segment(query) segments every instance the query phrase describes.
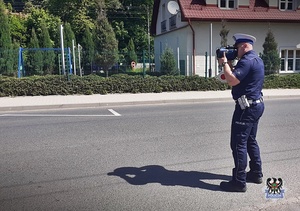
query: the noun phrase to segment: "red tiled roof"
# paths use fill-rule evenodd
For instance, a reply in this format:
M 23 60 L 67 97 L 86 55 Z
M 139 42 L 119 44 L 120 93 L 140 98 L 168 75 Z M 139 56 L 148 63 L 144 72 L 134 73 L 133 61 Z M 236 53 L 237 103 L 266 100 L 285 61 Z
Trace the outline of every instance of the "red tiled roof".
M 249 0 L 249 6 L 241 6 L 237 9 L 220 9 L 217 4 L 211 5 L 206 4 L 205 0 L 177 0 L 180 8 L 181 14 L 181 19 L 184 21 L 190 20 L 195 21 L 220 21 L 224 20 L 228 21 L 259 22 L 280 22 L 287 23 L 296 22 L 300 23 L 300 8 L 295 11 L 281 11 L 277 8 L 271 7 L 263 0 Z M 161 0 L 154 0 L 153 13 L 151 25 L 151 34 L 156 34 L 156 24 L 159 7 Z
M 215 20 L 240 21 L 250 21 L 248 22 L 257 21 L 262 21 L 296 22 L 300 22 L 300 10 L 292 11 L 281 11 L 277 8 L 268 7 L 265 1 L 261 0 L 249 0 L 249 7 L 240 7 L 237 9 L 221 9 L 216 5 L 205 5 L 197 3 L 202 1 L 198 0 L 178 0 L 180 7 L 183 20 L 191 19 L 192 20 L 208 20 L 206 21 Z

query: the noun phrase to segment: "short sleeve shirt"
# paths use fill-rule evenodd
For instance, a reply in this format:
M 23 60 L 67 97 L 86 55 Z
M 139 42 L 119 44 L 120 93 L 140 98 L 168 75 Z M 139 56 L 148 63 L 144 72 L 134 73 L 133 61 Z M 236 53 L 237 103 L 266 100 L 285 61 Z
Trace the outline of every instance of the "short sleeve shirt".
M 245 95 L 249 99 L 255 100 L 259 99 L 262 95 L 262 91 L 264 80 L 264 64 L 262 60 L 255 52 L 256 51 L 251 50 L 244 54 L 243 56 L 238 62 L 234 69 L 233 74 L 240 82 L 240 83 L 235 86 L 232 87 L 232 96 L 234 100 L 236 100 L 243 95 Z

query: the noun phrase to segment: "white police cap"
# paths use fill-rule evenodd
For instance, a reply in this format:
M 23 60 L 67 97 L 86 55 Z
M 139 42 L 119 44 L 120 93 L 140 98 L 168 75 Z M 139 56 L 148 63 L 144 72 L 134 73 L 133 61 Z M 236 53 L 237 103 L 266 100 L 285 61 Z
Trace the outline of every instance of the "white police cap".
M 253 44 L 256 40 L 256 38 L 254 36 L 246 34 L 239 33 L 235 33 L 237 34 L 234 34 L 233 38 L 235 42 L 234 46 L 235 45 L 239 44 L 237 43 L 242 43 L 244 42 L 249 43 L 253 45 Z

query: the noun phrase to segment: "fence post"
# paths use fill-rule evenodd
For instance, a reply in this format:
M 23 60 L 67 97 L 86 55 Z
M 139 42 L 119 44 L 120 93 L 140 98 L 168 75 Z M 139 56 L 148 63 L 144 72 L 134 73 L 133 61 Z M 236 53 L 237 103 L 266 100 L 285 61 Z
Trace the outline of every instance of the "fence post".
M 146 67 L 145 60 L 145 50 L 143 50 L 143 79 L 145 76 L 145 71 Z M 149 65 L 150 65 L 150 64 L 149 63 Z
M 206 51 L 205 54 L 205 78 L 207 78 L 207 74 L 208 62 L 208 55 Z
M 20 47 L 19 50 L 18 65 L 18 78 L 21 78 L 21 71 L 23 71 L 23 67 L 22 62 L 23 64 L 22 59 L 22 47 Z

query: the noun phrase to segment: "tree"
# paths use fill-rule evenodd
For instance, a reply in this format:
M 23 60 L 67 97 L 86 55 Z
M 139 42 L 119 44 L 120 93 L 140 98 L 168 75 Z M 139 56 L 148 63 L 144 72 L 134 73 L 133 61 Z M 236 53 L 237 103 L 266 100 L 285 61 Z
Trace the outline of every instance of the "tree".
M 178 75 L 179 73 L 179 72 L 176 67 L 176 62 L 172 49 L 168 47 L 166 47 L 165 51 L 163 53 L 160 58 L 161 66 L 160 70 L 163 74 L 172 75 Z
M 50 14 L 55 15 L 53 16 L 59 17 L 62 22 L 67 22 L 70 24 L 73 31 L 76 31 L 76 37 L 80 44 L 82 42 L 81 38 L 85 29 L 86 24 L 87 25 L 91 28 L 94 28 L 95 23 L 94 22 L 97 16 L 95 16 L 92 19 L 90 15 L 96 13 L 95 7 L 92 7 L 92 3 L 96 0 L 84 0 L 80 1 L 76 0 L 63 0 L 65 1 L 57 0 L 48 0 L 46 4 L 45 5 L 44 9 L 48 10 Z
M 263 55 L 262 53 L 261 57 L 264 62 L 265 68 L 265 75 L 277 73 L 280 67 L 280 59 L 279 54 L 277 50 L 277 47 L 278 45 L 273 34 L 270 28 L 265 39 L 265 41 L 263 45 L 264 50 L 263 51 Z
M 60 46 L 60 38 L 59 27 L 61 23 L 59 17 L 54 16 L 50 14 L 45 10 L 44 9 L 40 9 L 32 8 L 30 13 L 27 18 L 26 21 L 27 34 L 29 35 L 27 38 L 27 44 L 30 40 L 31 30 L 34 27 L 38 35 L 39 33 L 40 35 L 42 22 L 44 22 L 49 32 L 50 38 L 54 43 L 55 48 Z
M 122 4 L 122 8 L 118 10 L 108 10 L 108 18 L 112 25 L 116 34 L 117 39 L 119 42 L 118 48 L 121 52 L 125 50 L 131 38 L 134 40 L 135 46 L 135 50 L 140 57 L 140 60 L 144 50 L 149 54 L 149 46 L 150 48 L 150 54 L 153 52 L 154 46 L 153 38 L 148 33 L 149 30 L 148 25 L 148 20 L 150 25 L 152 14 L 152 10 L 154 2 L 153 0 L 119 0 Z M 152 58 L 153 56 L 148 54 L 147 58 Z M 150 39 L 150 46 L 149 43 L 149 37 Z
M 65 48 L 69 48 L 68 47 L 72 49 L 72 41 L 73 39 L 76 44 L 76 42 L 75 35 L 72 29 L 70 24 L 66 22 L 64 25 L 64 44 Z
M 9 24 L 11 36 L 13 43 L 17 43 L 20 46 L 24 46 L 26 43 L 26 34 L 25 19 L 24 17 L 20 15 L 15 15 L 11 14 L 7 17 L 9 18 Z
M 82 37 L 85 30 L 86 25 L 88 25 L 90 29 L 94 29 L 98 16 L 108 9 L 112 8 L 116 9 L 120 7 L 120 3 L 119 0 L 109 0 L 111 1 L 103 0 L 63 0 L 65 1 L 59 0 L 48 0 L 45 5 L 45 9 L 48 9 L 50 13 L 54 15 L 59 17 L 64 22 L 69 22 L 73 30 L 76 31 L 76 38 L 80 44 L 82 41 Z
M 128 44 L 128 54 L 125 56 L 127 65 L 130 65 L 133 60 L 136 64 L 138 62 L 137 57 L 137 55 L 135 51 L 135 46 L 133 40 L 134 39 L 130 39 L 129 43 Z
M 73 19 L 73 18 L 78 11 L 79 13 L 78 9 L 80 8 L 80 2 L 82 1 L 74 0 L 48 0 L 44 8 L 49 10 L 51 14 L 58 16 L 59 16 L 63 23 L 64 22 L 68 22 Z
M 8 19 L 8 17 L 5 10 L 6 10 L 5 6 L 2 0 L 0 0 L 0 49 L 0 74 L 8 75 L 12 75 L 13 73 L 13 60 L 12 62 L 13 54 L 12 43 L 10 29 Z
M 82 57 L 84 58 L 82 60 L 84 71 L 89 72 L 87 71 L 88 69 L 91 74 L 92 72 L 92 67 L 94 60 L 95 49 L 94 48 L 94 42 L 92 36 L 93 36 L 88 25 L 86 25 L 82 40 L 83 53 Z
M 226 23 L 223 19 L 222 22 L 222 28 L 220 32 L 221 39 L 221 43 L 220 43 L 222 47 L 226 47 L 228 45 L 227 42 L 227 38 L 229 31 L 226 27 L 226 26 L 225 22 Z
M 28 56 L 26 62 L 26 70 L 29 76 L 30 75 L 42 75 L 43 73 L 43 56 L 41 51 L 39 50 L 31 50 L 28 52 Z M 39 42 L 34 28 L 32 28 L 30 43 L 29 42 L 28 47 L 34 49 L 38 49 L 39 47 Z
M 43 71 L 45 75 L 47 74 L 51 74 L 54 72 L 55 62 L 55 54 L 54 50 L 47 50 L 42 52 L 43 58 Z M 39 35 L 40 39 L 40 47 L 45 48 L 53 48 L 53 42 L 51 41 L 49 33 L 47 28 L 46 27 L 46 23 L 44 22 L 42 22 L 41 27 L 41 34 Z
M 106 17 L 104 16 L 99 15 L 98 19 L 94 36 L 95 36 L 95 61 L 98 66 L 102 66 L 107 72 L 118 60 L 118 43 L 115 36 L 114 32 Z
M 150 37 L 150 46 L 153 50 L 153 40 L 148 34 L 148 21 L 150 21 L 154 0 L 60 0 L 22 0 L 25 2 L 24 15 L 9 14 L 9 30 L 5 30 L 1 21 L 1 31 L 10 32 L 10 36 L 14 43 L 24 48 L 29 47 L 31 39 L 32 28 L 34 28 L 38 39 L 41 41 L 43 21 L 46 25 L 53 47 L 60 48 L 60 36 L 59 25 L 69 22 L 77 43 L 83 44 L 84 35 L 87 25 L 93 36 L 93 46 L 95 50 L 83 47 L 83 52 L 82 57 L 88 50 L 89 54 L 89 60 L 93 61 L 96 55 L 98 65 L 109 68 L 118 61 L 121 56 L 123 62 L 125 62 L 124 55 L 120 55 L 119 52 L 127 52 L 128 44 L 131 38 L 134 40 L 134 47 L 140 62 L 143 51 L 148 49 L 148 38 Z M 40 47 L 46 47 L 40 41 L 39 43 Z M 6 51 L 14 54 L 16 51 L 7 50 Z M 10 60 L 14 57 L 6 55 Z M 95 52 L 92 59 L 91 51 Z M 65 46 L 70 46 L 66 40 Z M 87 65 L 90 67 L 92 63 L 90 61 Z M 26 59 L 27 52 L 25 52 L 24 59 Z M 87 61 L 83 59 L 83 64 Z M 6 58 L 5 62 L 10 61 Z M 149 50 L 145 56 L 147 57 Z M 6 64 L 4 68 L 8 68 Z

